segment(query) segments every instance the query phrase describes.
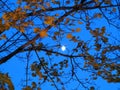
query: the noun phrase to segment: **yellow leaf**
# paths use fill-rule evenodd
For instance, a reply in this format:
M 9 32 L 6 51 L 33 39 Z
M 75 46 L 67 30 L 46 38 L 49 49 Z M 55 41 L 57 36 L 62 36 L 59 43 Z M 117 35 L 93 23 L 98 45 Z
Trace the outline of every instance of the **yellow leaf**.
M 46 11 L 45 10 L 47 9 L 43 6 L 40 6 L 42 10 Z
M 33 25 L 32 26 L 34 25 L 33 21 L 29 21 L 29 25 Z
M 78 28 L 77 27 L 76 32 L 80 32 L 80 30 L 82 29 Z
M 101 18 L 102 16 L 102 14 L 101 13 L 97 13 L 93 16 L 96 18 Z
M 6 39 L 6 35 L 4 33 L 1 37 L 1 39 Z
M 3 83 L 8 85 L 9 90 L 14 90 L 14 87 L 10 78 L 10 76 L 9 78 L 7 74 L 4 74 L 0 73 L 0 81 Z M 0 88 L 0 90 L 1 90 L 1 89 Z
M 115 12 L 116 12 L 116 8 L 113 8 L 112 11 Z
M 10 23 L 5 23 L 5 28 L 7 31 L 10 27 L 11 26 Z
M 102 14 L 98 14 L 97 17 L 100 18 L 102 17 Z
M 94 69 L 98 70 L 99 66 L 96 62 L 94 65 L 93 63 Z
M 55 16 L 59 16 L 59 14 L 55 14 Z
M 38 1 L 36 0 L 32 0 L 33 3 L 36 3 Z
M 18 16 L 14 15 L 12 17 L 13 20 L 17 20 L 18 18 Z
M 50 25 L 54 26 L 54 22 L 55 18 L 50 16 L 48 16 L 47 18 L 46 16 L 44 23 Z
M 25 9 L 30 9 L 30 6 L 24 6 Z
M 111 0 L 105 0 L 104 3 L 107 4 L 111 4 Z
M 89 20 L 89 18 L 90 17 L 86 16 L 86 20 Z
M 50 3 L 48 1 L 46 4 L 47 7 L 50 7 Z
M 52 0 L 52 2 L 55 2 L 55 0 Z
M 37 71 L 38 76 L 39 74 L 40 79 L 44 78 L 43 77 L 42 73 L 39 71 Z
M 2 23 L 2 19 L 0 19 L 0 26 Z
M 97 74 L 100 75 L 103 73 L 100 71 L 98 71 Z
M 23 33 L 26 31 L 23 29 L 23 28 L 19 31 Z
M 2 16 L 4 20 L 8 20 L 9 18 L 10 17 L 6 14 L 8 13 L 4 14 L 2 15 L 4 16 Z
M 78 21 L 79 24 L 83 24 L 83 22 Z
M 69 35 L 68 33 L 66 37 L 70 39 L 73 37 L 72 34 L 69 33 Z
M 19 7 L 19 8 L 16 9 L 17 12 L 19 12 L 23 9 Z
M 48 36 L 47 31 L 46 30 L 42 30 L 41 32 L 40 30 L 40 35 L 39 33 L 40 37 L 44 38 L 44 37 Z
M 22 24 L 24 25 L 22 26 L 27 27 L 28 25 L 28 23 L 26 22 Z
M 17 4 L 20 4 L 22 0 L 17 0 Z
M 75 32 L 75 30 L 73 29 L 70 30 L 73 32 Z
M 36 33 L 40 32 L 40 29 L 38 28 L 34 28 L 34 33 Z
M 39 0 L 37 1 L 42 2 L 44 0 Z
M 98 0 L 93 0 L 96 2 L 98 2 Z
M 69 23 L 70 19 L 68 18 L 66 18 L 66 20 L 64 24 L 65 24 Z

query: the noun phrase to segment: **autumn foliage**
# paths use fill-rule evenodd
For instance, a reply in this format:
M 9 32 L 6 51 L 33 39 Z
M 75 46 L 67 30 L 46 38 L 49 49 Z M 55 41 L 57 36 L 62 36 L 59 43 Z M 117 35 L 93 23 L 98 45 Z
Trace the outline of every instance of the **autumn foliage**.
M 100 77 L 110 83 L 110 82 L 119 83 L 120 81 L 120 64 L 119 60 L 120 56 L 120 41 L 119 37 L 120 33 L 119 28 L 120 30 L 120 11 L 119 6 L 120 8 L 120 2 L 116 0 L 66 0 L 17 0 L 17 2 L 13 2 L 15 6 L 12 8 L 12 4 L 8 4 L 13 1 L 6 2 L 3 0 L 1 0 L 0 3 L 3 7 L 1 8 L 0 17 L 0 65 L 2 65 L 10 62 L 13 56 L 20 60 L 24 59 L 26 63 L 27 61 L 26 68 L 22 73 L 26 72 L 26 78 L 24 86 L 20 86 L 22 90 L 42 90 L 42 85 L 49 83 L 50 87 L 54 87 L 57 90 L 69 90 L 78 88 L 80 90 L 81 87 L 89 90 L 96 90 L 95 84 L 91 85 L 91 80 L 95 81 L 99 77 Z M 14 90 L 14 82 L 12 82 L 11 77 L 3 71 L 0 74 L 0 89 L 4 90 L 8 88 L 10 90 Z M 65 44 L 67 49 L 64 53 L 60 49 L 63 44 Z M 71 87 L 67 88 L 68 85 L 73 85 L 71 84 L 76 83 L 75 87 Z M 28 77 L 35 78 L 38 80 L 30 81 Z M 87 75 L 85 74 L 87 71 Z

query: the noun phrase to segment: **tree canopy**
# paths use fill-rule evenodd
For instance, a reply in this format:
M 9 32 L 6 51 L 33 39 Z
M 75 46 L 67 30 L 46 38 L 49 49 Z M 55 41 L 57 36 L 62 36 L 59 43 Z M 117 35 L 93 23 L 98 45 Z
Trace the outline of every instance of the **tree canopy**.
M 16 0 L 16 2 L 12 2 L 12 0 L 0 0 L 0 61 L 0 65 L 2 65 L 10 62 L 14 57 L 20 60 L 25 60 L 25 67 L 26 67 L 22 73 L 25 73 L 26 79 L 23 87 L 20 87 L 24 90 L 42 90 L 42 85 L 48 84 L 52 87 L 57 90 L 68 90 L 68 86 L 70 89 L 76 89 L 80 90 L 81 87 L 90 90 L 94 90 L 96 89 L 95 85 L 93 81 L 97 80 L 98 76 L 110 83 L 120 83 L 120 38 L 119 40 L 120 32 L 120 1 L 118 0 Z M 9 76 L 9 72 L 4 74 L 4 71 L 1 71 L 0 76 L 0 88 L 5 89 L 14 90 L 14 85 L 11 79 L 11 76 Z M 65 45 L 64 49 L 66 49 L 65 51 L 61 51 L 61 46 Z M 74 87 L 69 87 L 73 84 L 75 84 Z M 33 80 L 29 80 L 30 77 Z

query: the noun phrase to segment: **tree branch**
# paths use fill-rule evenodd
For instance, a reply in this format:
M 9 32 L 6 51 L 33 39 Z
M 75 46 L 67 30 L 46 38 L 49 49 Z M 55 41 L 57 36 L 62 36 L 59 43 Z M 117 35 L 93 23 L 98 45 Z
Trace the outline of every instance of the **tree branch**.
M 0 64 L 2 64 L 9 60 L 11 58 L 15 55 L 23 50 L 24 48 L 33 43 L 39 38 L 40 38 L 40 35 L 38 33 L 34 38 L 29 41 L 21 46 L 17 49 L 8 55 L 0 59 Z M 69 11 L 62 16 L 57 20 L 55 22 L 56 25 L 60 22 L 67 16 L 71 14 L 71 13 L 75 11 L 73 10 L 71 10 Z M 48 31 L 52 26 L 49 25 L 45 30 Z

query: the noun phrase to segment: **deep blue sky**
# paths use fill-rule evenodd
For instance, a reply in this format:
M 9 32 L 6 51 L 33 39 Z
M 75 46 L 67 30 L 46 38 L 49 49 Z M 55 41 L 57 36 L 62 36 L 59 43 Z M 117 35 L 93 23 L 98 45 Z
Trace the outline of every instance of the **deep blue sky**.
M 9 75 L 12 80 L 15 87 L 15 90 L 21 90 L 21 87 L 26 84 L 25 83 L 24 81 L 25 79 L 25 75 L 26 61 L 25 59 L 21 59 L 16 57 L 12 57 L 14 58 L 11 58 L 8 62 L 1 65 L 0 67 L 0 71 L 7 73 L 7 71 Z M 95 82 L 99 89 L 97 90 L 119 90 L 118 88 L 120 87 L 120 83 L 109 83 L 104 80 L 103 79 L 99 77 Z M 92 25 L 93 28 L 99 27 L 106 26 L 106 29 L 107 27 L 109 33 L 116 33 L 116 34 L 113 35 L 116 36 L 116 38 L 117 38 L 119 34 L 117 33 L 117 29 L 111 26 L 109 26 L 105 19 L 96 19 Z M 64 36 L 59 43 L 61 44 L 59 45 L 65 45 L 67 49 L 67 50 L 63 52 L 60 48 L 56 49 L 55 48 L 55 47 L 52 48 L 55 49 L 55 50 L 65 54 L 71 54 L 71 49 L 75 47 L 76 45 L 75 43 L 71 42 L 67 39 L 66 38 L 64 34 Z M 87 41 L 92 39 L 92 37 L 88 32 L 85 27 L 85 24 L 79 25 L 79 27 L 78 24 L 77 24 L 73 27 L 70 28 L 75 28 L 80 27 L 81 28 L 81 32 L 79 33 L 75 33 L 72 35 L 80 36 L 81 40 Z M 40 40 L 40 42 L 44 42 L 43 43 L 48 45 L 49 43 L 49 46 L 53 46 L 53 45 L 58 44 L 58 43 L 52 40 L 48 37 L 45 38 Z M 50 90 L 55 90 L 53 87 L 52 89 L 49 87 L 49 83 L 48 85 L 48 87 L 46 83 L 46 85 L 43 85 L 42 90 L 47 90 L 45 89 Z M 10 33 L 9 34 L 9 36 L 7 32 L 8 37 L 12 34 L 16 32 L 17 31 L 11 28 L 11 34 Z M 35 62 L 33 61 L 37 58 L 36 57 L 34 53 L 32 56 L 33 59 L 34 57 L 34 60 L 30 60 L 30 63 Z M 14 9 L 15 7 L 16 6 L 12 4 L 10 5 L 9 5 L 11 9 Z M 51 32 L 50 30 L 49 34 L 53 34 L 55 29 L 54 28 L 53 32 L 51 28 Z M 54 57 L 55 59 L 59 59 L 57 60 L 64 58 L 62 57 Z M 12 0 L 8 0 L 8 2 L 11 2 L 15 3 L 17 0 L 16 1 L 14 0 L 14 2 Z M 67 88 L 71 89 L 74 84 L 72 84 Z M 82 77 L 83 76 L 84 78 L 84 74 L 83 72 L 80 76 Z M 24 56 L 27 54 L 23 53 L 25 54 L 21 54 L 19 55 Z M 39 23 L 39 20 L 38 22 L 36 18 L 35 22 L 38 23 Z M 84 90 L 81 86 L 80 90 Z M 114 29 L 114 31 L 112 30 L 111 32 L 111 29 Z M 93 12 L 97 12 L 96 10 Z M 65 29 L 65 27 L 62 28 Z M 92 15 L 92 10 L 91 13 Z M 40 54 L 43 55 L 45 54 Z M 81 73 L 80 71 L 79 74 Z M 3 42 L 2 40 L 1 42 Z M 67 70 L 69 70 L 68 68 Z M 31 73 L 30 71 L 29 73 Z M 112 41 L 111 42 L 112 44 Z M 36 80 L 37 82 L 37 79 Z

